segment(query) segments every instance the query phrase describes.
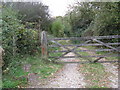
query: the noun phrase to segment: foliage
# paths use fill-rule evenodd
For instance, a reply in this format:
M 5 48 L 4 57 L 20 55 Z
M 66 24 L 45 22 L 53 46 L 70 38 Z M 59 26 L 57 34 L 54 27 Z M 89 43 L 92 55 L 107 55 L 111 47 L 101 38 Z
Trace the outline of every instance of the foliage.
M 16 41 L 17 47 L 19 51 L 17 52 L 20 52 L 22 54 L 32 54 L 36 53 L 38 49 L 37 50 L 38 47 L 37 34 L 36 30 L 30 29 L 26 29 L 22 28 L 24 29 L 19 30 L 18 40 Z
M 72 35 L 71 28 L 72 30 L 72 28 L 69 21 L 68 17 L 64 16 L 66 17 L 63 17 L 64 32 L 65 36 L 66 36 L 70 37 L 68 36 Z
M 19 62 L 20 60 L 23 61 L 23 59 L 19 57 L 15 57 L 17 58 L 12 58 L 12 64 L 11 62 L 7 68 L 3 70 L 3 78 L 2 76 L 3 80 L 3 88 L 17 88 L 19 84 L 20 85 L 24 85 L 24 87 L 27 83 L 27 80 L 26 75 L 27 77 L 28 73 L 23 71 L 22 64 L 23 63 Z
M 16 12 L 11 8 L 4 7 L 2 10 L 2 45 L 5 51 L 5 53 L 4 60 L 6 65 L 10 63 L 11 62 L 13 61 L 10 58 L 14 56 L 16 54 L 28 54 L 38 52 L 35 50 L 38 50 L 38 46 L 37 46 L 38 44 L 36 34 L 37 34 L 36 30 L 30 29 L 26 29 L 25 27 L 18 18 L 17 15 L 18 17 L 18 13 Z
M 32 26 L 31 24 L 32 28 L 40 29 L 38 28 L 41 28 L 43 30 L 47 30 L 49 29 L 50 19 L 49 13 L 48 6 L 42 4 L 44 3 L 41 2 L 7 2 L 3 4 L 7 6 L 7 7 L 11 7 L 16 11 L 19 13 L 19 19 L 23 20 L 22 21 L 22 23 L 26 24 L 26 27 L 29 28 L 30 28 L 29 26 L 31 25 L 27 25 L 26 21 L 27 22 L 30 22 L 34 24 Z
M 97 8 L 98 6 L 100 9 L 96 11 L 96 15 L 94 21 L 93 25 L 92 23 L 93 35 L 115 35 L 119 34 L 119 28 L 118 30 L 119 24 L 119 12 L 118 14 L 119 10 L 119 6 L 117 5 L 120 3 L 105 2 L 107 3 L 102 3 L 98 4 Z M 93 4 L 94 6 L 94 3 Z M 88 28 L 89 30 L 89 27 Z
M 77 5 L 70 8 L 72 9 L 67 13 L 65 17 L 69 18 L 68 19 L 68 23 L 69 22 L 72 28 L 71 32 L 74 34 L 69 36 L 92 36 L 109 35 L 115 35 L 120 34 L 119 31 L 120 33 L 119 24 L 120 24 L 119 22 L 119 18 L 120 14 L 119 11 L 120 6 L 120 2 L 84 2 L 80 3 L 82 2 L 77 2 Z
M 9 8 L 3 8 L 2 11 L 2 43 L 4 50 L 5 48 L 6 57 L 5 55 L 5 62 L 9 63 L 9 61 L 6 61 L 7 60 L 9 60 L 10 56 L 14 55 L 13 54 L 13 38 L 16 37 L 17 31 L 18 33 L 18 29 L 20 26 L 20 21 L 18 20 L 16 14 L 17 16 L 17 13 L 11 10 L 13 9 Z
M 88 26 L 89 26 L 92 21 L 94 17 L 94 13 L 91 8 L 89 3 L 78 3 L 78 5 L 73 7 L 72 9 L 74 10 L 71 11 L 67 13 L 69 14 L 66 14 L 66 17 L 70 17 L 68 19 L 70 20 L 68 20 L 72 28 L 72 35 L 70 36 L 81 36 L 83 31 L 85 31 Z
M 62 22 L 62 18 L 60 17 L 59 17 L 54 20 L 56 21 L 53 21 L 51 29 L 52 32 L 55 37 L 60 37 L 64 36 L 64 26 Z

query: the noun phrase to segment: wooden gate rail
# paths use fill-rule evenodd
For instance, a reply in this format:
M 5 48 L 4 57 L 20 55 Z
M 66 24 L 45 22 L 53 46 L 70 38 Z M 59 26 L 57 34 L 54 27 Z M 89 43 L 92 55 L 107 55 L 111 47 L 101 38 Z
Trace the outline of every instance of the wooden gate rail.
M 119 55 L 100 55 L 96 56 L 98 55 L 88 56 L 84 56 L 82 55 L 82 57 L 116 57 L 120 57 Z M 68 56 L 60 57 L 62 56 L 58 57 L 53 57 L 55 56 L 51 57 L 53 56 L 49 56 L 49 58 L 57 58 L 55 59 L 60 58 L 72 58 L 81 57 L 81 56 Z
M 99 51 L 115 51 L 112 49 L 97 49 L 91 50 L 93 49 L 89 50 L 76 50 L 76 52 L 85 52 L 90 51 L 94 52 Z M 51 52 L 55 52 L 53 53 L 58 52 L 67 52 L 67 50 L 63 50 L 59 51 L 49 51 Z
M 112 35 L 108 36 L 96 36 L 84 37 L 73 37 L 61 38 L 51 38 L 47 40 L 80 40 L 93 39 L 109 39 L 116 38 L 120 38 L 120 35 Z
M 78 62 L 58 62 L 61 63 L 77 63 L 82 64 L 91 63 L 95 63 L 95 62 L 82 61 Z M 120 63 L 120 61 L 99 61 L 97 63 L 116 63 L 114 62 Z
M 69 46 L 80 46 L 78 47 L 83 46 L 103 46 L 103 44 L 101 44 L 95 43 L 93 44 L 83 44 L 75 45 L 77 44 L 73 45 L 62 45 L 66 47 Z M 104 44 L 111 45 L 120 45 L 120 43 L 104 43 Z M 49 45 L 49 47 L 60 47 L 57 45 Z

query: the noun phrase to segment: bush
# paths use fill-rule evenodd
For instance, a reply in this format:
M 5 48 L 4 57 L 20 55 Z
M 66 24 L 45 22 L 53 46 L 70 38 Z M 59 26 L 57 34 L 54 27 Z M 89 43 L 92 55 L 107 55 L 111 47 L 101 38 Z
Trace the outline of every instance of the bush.
M 4 62 L 5 60 L 5 65 L 6 65 L 12 62 L 11 58 L 13 58 L 13 56 L 20 55 L 20 54 L 24 55 L 25 54 L 29 54 L 34 55 L 32 54 L 37 53 L 38 49 L 38 44 L 37 31 L 32 29 L 27 29 L 26 30 L 25 25 L 21 24 L 21 20 L 18 19 L 18 13 L 16 12 L 11 8 L 4 7 L 2 10 L 2 23 L 3 21 L 2 26 L 2 45 L 5 51 Z

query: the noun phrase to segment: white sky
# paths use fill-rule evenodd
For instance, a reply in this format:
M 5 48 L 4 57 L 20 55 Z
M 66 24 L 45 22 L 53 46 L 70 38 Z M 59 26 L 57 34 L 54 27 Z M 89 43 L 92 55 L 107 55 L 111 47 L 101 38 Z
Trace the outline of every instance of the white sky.
M 50 14 L 53 16 L 64 16 L 66 12 L 68 9 L 69 4 L 72 5 L 70 4 L 74 4 L 76 0 L 42 0 L 43 3 L 49 6 Z

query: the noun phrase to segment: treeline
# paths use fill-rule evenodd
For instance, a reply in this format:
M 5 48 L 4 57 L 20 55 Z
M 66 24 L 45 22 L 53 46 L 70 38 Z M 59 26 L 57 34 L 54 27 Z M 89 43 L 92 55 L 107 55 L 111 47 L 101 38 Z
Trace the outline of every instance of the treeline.
M 83 36 L 94 36 L 111 35 L 116 35 L 120 34 L 120 17 L 119 19 L 120 13 L 120 2 L 77 2 L 76 5 L 70 7 L 69 11 L 68 11 L 64 17 L 57 17 L 52 25 L 52 31 L 55 35 L 56 36 L 62 36 L 60 35 L 67 36 L 74 36 L 78 37 Z M 54 32 L 57 30 L 59 32 Z M 56 27 L 60 26 L 59 27 L 59 28 Z M 59 22 L 59 26 L 58 24 Z M 60 34 L 57 34 L 58 33 Z

